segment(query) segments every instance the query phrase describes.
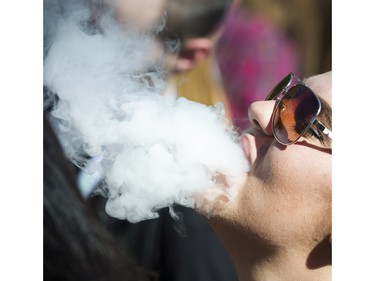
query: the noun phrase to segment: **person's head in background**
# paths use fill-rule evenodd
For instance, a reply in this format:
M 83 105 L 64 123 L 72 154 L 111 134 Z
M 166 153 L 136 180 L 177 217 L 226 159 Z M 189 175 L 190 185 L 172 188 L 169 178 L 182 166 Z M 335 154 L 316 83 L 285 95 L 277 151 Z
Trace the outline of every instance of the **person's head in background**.
M 213 52 L 215 43 L 220 33 L 222 23 L 232 3 L 237 1 L 229 0 L 169 0 L 166 7 L 167 14 L 166 25 L 159 35 L 160 40 L 163 42 L 168 53 L 169 49 L 168 44 L 174 40 L 179 40 L 181 45 L 178 53 L 171 61 L 167 67 L 176 73 L 183 72 L 193 69 L 199 63 L 206 58 Z
M 243 136 L 244 152 L 251 166 L 249 173 L 245 175 L 236 188 L 237 196 L 212 214 L 209 220 L 233 258 L 240 280 L 331 280 L 332 179 L 331 167 L 332 155 L 332 139 L 323 133 L 323 128 L 319 129 L 313 124 L 295 143 L 286 145 L 277 140 L 272 130 L 275 126 L 279 140 L 286 143 L 286 137 L 280 129 L 294 124 L 296 116 L 304 116 L 311 104 L 318 103 L 310 91 L 302 86 L 297 86 L 302 92 L 300 96 L 295 96 L 288 105 L 283 99 L 280 107 L 275 107 L 277 99 L 255 102 L 250 105 L 248 112 L 250 123 L 248 133 Z M 321 110 L 316 119 L 332 132 L 331 111 L 331 71 L 307 79 L 303 82 L 320 98 Z M 302 132 L 297 125 L 305 126 L 303 122 L 288 128 L 288 136 L 296 133 L 291 141 Z M 272 123 L 273 112 L 281 115 Z M 306 100 L 303 105 L 299 100 Z M 280 87 L 278 93 L 283 92 Z
M 186 1 L 180 0 L 153 0 L 154 12 L 141 12 L 151 8 L 147 1 L 105 0 L 107 9 L 100 5 L 104 0 L 89 0 L 94 2 L 93 15 L 101 14 L 94 11 L 109 9 L 117 20 L 127 28 L 133 29 L 155 35 L 155 44 L 152 51 L 147 55 L 154 56 L 156 60 L 163 56 L 163 69 L 167 84 L 163 94 L 175 97 L 182 97 L 208 105 L 214 105 L 218 100 L 224 104 L 225 111 L 229 114 L 229 109 L 224 94 L 219 91 L 216 83 L 211 73 L 211 60 L 214 50 L 214 46 L 221 33 L 222 24 L 231 5 L 239 0 L 190 0 Z M 188 78 L 187 75 L 194 75 Z
M 190 70 L 198 63 L 213 51 L 213 41 L 216 39 L 220 25 L 231 4 L 238 0 L 147 0 L 143 1 L 133 0 L 85 0 L 89 3 L 92 13 L 92 21 L 97 20 L 104 11 L 110 11 L 115 19 L 127 29 L 132 29 L 139 32 L 152 32 L 156 34 L 158 39 L 164 48 L 168 55 L 173 55 L 173 59 L 169 58 L 171 62 L 167 63 L 167 68 L 173 72 L 178 72 Z
M 166 51 L 166 67 L 170 72 L 167 89 L 164 94 L 179 97 L 183 97 L 196 102 L 211 106 L 216 105 L 219 101 L 223 106 L 227 117 L 230 121 L 231 117 L 229 105 L 221 84 L 221 79 L 216 66 L 216 59 L 214 53 L 216 43 L 222 32 L 223 25 L 231 6 L 235 4 L 239 0 L 191 0 L 187 1 L 181 0 L 169 0 L 167 7 L 167 19 L 165 28 L 161 32 L 159 37 Z M 177 51 L 174 50 L 176 38 L 180 44 Z

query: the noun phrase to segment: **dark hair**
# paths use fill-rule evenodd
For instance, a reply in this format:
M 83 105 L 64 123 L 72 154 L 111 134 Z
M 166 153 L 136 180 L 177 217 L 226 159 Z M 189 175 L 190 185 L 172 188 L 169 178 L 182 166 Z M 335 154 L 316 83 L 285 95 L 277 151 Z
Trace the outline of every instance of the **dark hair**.
M 211 35 L 217 28 L 224 18 L 224 16 L 228 10 L 232 0 L 175 0 L 171 1 L 168 1 L 167 10 L 167 19 L 166 26 L 160 35 L 163 40 L 169 39 L 173 35 L 181 41 L 183 47 L 184 41 L 190 38 L 203 37 Z
M 44 187 L 44 220 L 43 224 L 44 230 L 44 280 L 74 280 L 107 281 L 150 280 L 151 275 L 147 275 L 145 271 L 137 268 L 133 260 L 116 246 L 113 236 L 107 231 L 94 214 L 93 210 L 83 200 L 76 186 L 75 180 L 76 176 L 74 167 L 66 158 L 50 124 L 45 115 L 44 120 L 44 155 L 43 159 Z

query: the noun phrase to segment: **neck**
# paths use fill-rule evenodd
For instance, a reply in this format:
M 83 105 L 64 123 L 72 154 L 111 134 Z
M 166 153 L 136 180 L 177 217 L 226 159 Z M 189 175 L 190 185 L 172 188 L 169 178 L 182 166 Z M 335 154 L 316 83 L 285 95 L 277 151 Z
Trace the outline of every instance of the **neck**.
M 240 281 L 260 281 L 271 280 L 275 281 L 282 280 L 295 280 L 297 281 L 302 280 L 306 281 L 313 280 L 331 280 L 331 266 L 329 265 L 313 268 L 308 266 L 306 254 L 300 253 L 292 250 L 290 251 L 277 251 L 260 259 L 253 258 L 253 259 L 246 260 L 233 257 L 236 267 L 238 275 Z
M 313 280 L 331 280 L 331 245 L 329 237 L 312 247 L 300 246 L 296 243 L 292 243 L 287 247 L 270 245 L 267 241 L 263 240 L 256 236 L 249 234 L 249 232 L 233 228 L 228 232 L 226 227 L 223 229 L 219 227 L 214 227 L 229 252 L 236 267 L 238 277 L 240 281 L 276 281 L 280 280 L 297 281 L 302 280 L 306 281 Z

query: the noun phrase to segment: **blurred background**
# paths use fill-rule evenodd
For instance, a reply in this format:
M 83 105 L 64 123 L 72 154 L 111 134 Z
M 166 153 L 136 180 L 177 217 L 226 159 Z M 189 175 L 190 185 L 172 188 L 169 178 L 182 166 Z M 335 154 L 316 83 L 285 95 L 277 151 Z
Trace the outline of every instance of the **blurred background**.
M 288 37 L 295 43 L 297 47 L 298 57 L 300 64 L 302 76 L 307 77 L 316 74 L 328 71 L 332 69 L 332 1 L 330 0 L 243 0 L 243 8 L 251 12 L 256 13 L 267 18 L 283 30 Z
M 208 105 L 214 105 L 217 101 L 223 104 L 227 116 L 239 131 L 245 130 L 248 126 L 247 115 L 247 108 L 254 101 L 263 100 L 277 83 L 291 71 L 302 79 L 321 73 L 332 70 L 332 0 L 234 0 L 231 8 L 223 22 L 220 34 L 215 42 L 215 52 L 211 54 L 194 69 L 180 74 L 177 92 L 181 96 Z

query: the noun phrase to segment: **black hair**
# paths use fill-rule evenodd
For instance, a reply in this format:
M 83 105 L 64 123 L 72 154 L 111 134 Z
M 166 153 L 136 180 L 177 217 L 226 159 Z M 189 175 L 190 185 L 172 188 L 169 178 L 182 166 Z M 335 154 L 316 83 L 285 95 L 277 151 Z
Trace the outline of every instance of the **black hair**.
M 107 231 L 96 216 L 93 209 L 83 200 L 76 186 L 76 171 L 73 165 L 66 157 L 45 114 L 44 113 L 44 140 L 43 147 L 44 151 L 43 176 L 44 193 L 43 212 L 44 219 L 43 223 L 44 247 L 43 252 L 44 256 L 43 271 L 45 280 L 71 280 L 110 281 L 151 280 L 151 274 L 137 267 L 131 258 L 115 244 L 113 236 Z
M 225 15 L 228 11 L 232 0 L 174 0 L 172 1 L 168 1 L 167 10 L 167 17 L 166 26 L 161 33 L 160 36 L 163 40 L 171 39 L 172 34 L 176 38 L 178 38 L 182 43 L 182 47 L 186 39 L 193 38 L 206 37 L 212 34 L 217 28 L 224 18 Z

